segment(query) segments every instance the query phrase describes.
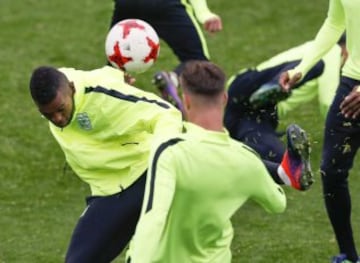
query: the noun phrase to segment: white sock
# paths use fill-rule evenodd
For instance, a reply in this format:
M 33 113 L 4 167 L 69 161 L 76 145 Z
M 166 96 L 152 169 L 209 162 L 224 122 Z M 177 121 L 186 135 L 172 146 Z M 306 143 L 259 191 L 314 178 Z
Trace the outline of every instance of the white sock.
M 285 185 L 291 186 L 291 182 L 288 176 L 285 171 L 281 165 L 280 164 L 277 170 L 278 175 Z

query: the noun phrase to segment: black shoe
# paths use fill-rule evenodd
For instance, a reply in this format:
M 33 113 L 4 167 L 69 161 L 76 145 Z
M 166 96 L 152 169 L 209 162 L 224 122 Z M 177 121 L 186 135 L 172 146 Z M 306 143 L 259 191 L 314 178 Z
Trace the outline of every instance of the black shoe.
M 264 84 L 250 96 L 249 100 L 251 105 L 255 108 L 259 108 L 270 105 L 274 105 L 283 100 L 284 100 L 290 96 L 291 92 L 284 92 L 278 84 Z

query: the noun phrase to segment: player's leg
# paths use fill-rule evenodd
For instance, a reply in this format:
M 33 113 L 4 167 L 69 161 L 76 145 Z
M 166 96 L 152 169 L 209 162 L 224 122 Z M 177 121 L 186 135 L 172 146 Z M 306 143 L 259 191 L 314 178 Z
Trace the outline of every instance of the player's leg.
M 349 170 L 352 168 L 355 155 L 360 143 L 360 124 L 359 119 L 355 120 L 345 119 L 339 111 L 339 106 L 344 97 L 351 91 L 353 86 L 357 85 L 360 83 L 343 77 L 340 86 L 337 91 L 335 98 L 328 112 L 325 129 L 324 140 L 321 169 L 321 175 L 323 186 L 323 191 L 326 209 L 337 240 L 340 252 L 346 255 L 347 259 L 355 262 L 358 258 L 356 247 L 354 241 L 351 223 L 351 199 L 348 184 L 348 180 Z
M 126 19 L 134 18 L 141 19 L 147 22 L 153 26 L 156 31 L 155 23 L 153 21 L 164 16 L 164 11 L 167 6 L 163 4 L 168 0 L 114 0 L 114 6 L 110 24 L 110 28 L 120 21 Z
M 287 148 L 280 163 L 262 159 L 269 173 L 275 182 L 279 184 L 284 184 L 292 187 L 298 190 L 305 190 L 309 188 L 313 182 L 313 174 L 310 165 L 310 143 L 304 130 L 302 130 L 299 126 L 292 124 L 287 129 L 287 139 L 288 141 Z
M 229 106 L 232 107 L 238 107 L 240 111 L 244 109 L 259 109 L 273 105 L 282 100 L 290 96 L 290 93 L 282 92 L 282 91 L 278 83 L 279 75 L 283 72 L 296 66 L 299 62 L 299 60 L 295 60 L 274 65 L 274 66 L 259 70 L 251 69 L 244 70 L 231 77 L 228 84 Z M 303 80 L 294 87 L 295 88 L 316 77 L 323 72 L 323 62 L 319 62 L 305 77 Z
M 228 83 L 227 82 L 228 88 L 228 94 L 229 100 L 228 102 L 230 106 L 235 107 L 240 111 L 244 108 L 246 109 L 250 107 L 249 99 L 250 95 L 256 91 L 262 83 L 266 82 L 269 78 L 266 73 L 264 75 L 264 71 L 259 71 L 252 69 L 244 69 L 236 74 L 230 77 Z
M 87 208 L 81 216 L 73 233 L 66 257 L 66 263 L 90 262 L 103 263 L 111 262 L 114 258 L 120 254 L 127 245 L 133 234 L 140 214 L 145 185 L 146 177 L 144 173 L 133 185 L 118 194 L 102 197 L 93 197 L 89 199 Z
M 257 108 L 262 107 L 269 104 L 275 104 L 280 101 L 286 99 L 292 93 L 288 92 L 284 92 L 278 83 L 280 74 L 285 71 L 295 67 L 300 61 L 293 61 L 295 62 L 285 63 L 284 62 L 282 70 L 275 75 L 274 74 L 272 79 L 265 83 L 257 90 L 251 95 L 249 100 L 254 107 Z M 306 82 L 319 77 L 323 73 L 324 67 L 324 62 L 321 60 L 311 68 L 309 72 L 302 78 L 300 82 L 295 85 L 292 89 L 300 88 Z
M 250 103 L 249 100 L 250 95 L 263 83 L 269 79 L 269 75 L 264 71 L 259 71 L 251 69 L 244 69 L 229 79 L 228 84 L 228 100 L 224 114 L 224 124 L 230 133 L 231 137 L 241 141 L 244 139 L 244 134 L 250 132 L 248 131 L 263 129 L 257 125 L 265 126 L 270 121 L 273 126 L 269 129 L 275 130 L 277 125 L 277 118 L 275 108 L 275 104 L 262 109 L 254 109 Z M 273 120 L 269 120 L 270 117 Z
M 298 125 L 290 125 L 287 130 L 287 148 L 286 148 L 276 132 L 274 127 L 269 122 L 261 121 L 257 118 L 252 120 L 244 118 L 239 121 L 239 125 L 233 137 L 234 138 L 244 143 L 256 151 L 262 159 L 269 173 L 275 182 L 288 185 L 298 190 L 305 190 L 309 188 L 313 181 L 313 176 L 310 165 L 310 143 L 305 132 Z
M 155 74 L 153 80 L 154 85 L 159 89 L 163 97 L 164 98 L 172 103 L 182 111 L 182 107 L 180 97 L 178 93 L 178 82 L 177 78 L 181 71 L 182 71 L 183 63 L 190 60 L 209 60 L 209 54 L 207 44 L 200 25 L 196 20 L 192 6 L 186 2 L 178 0 L 169 0 L 166 4 L 166 12 L 161 19 L 164 21 L 157 21 L 155 28 L 161 39 L 165 41 L 177 57 L 180 63 L 173 71 L 160 71 Z
M 150 24 L 153 28 L 157 31 L 156 25 L 154 24 L 153 19 L 158 17 L 166 11 L 163 10 L 163 6 L 161 3 L 165 0 L 113 0 L 114 4 L 113 10 L 110 23 L 109 30 L 116 24 L 121 21 L 127 19 L 133 19 L 135 18 L 143 20 Z M 106 65 L 113 66 L 109 61 Z
M 112 28 L 116 23 L 121 21 L 121 20 L 125 19 L 124 16 L 125 18 L 124 12 L 122 10 L 122 1 L 116 0 L 114 0 L 114 6 L 109 28 Z
M 166 7 L 167 12 L 162 19 L 163 19 L 163 23 L 157 25 L 157 31 L 161 39 L 165 41 L 177 57 L 181 64 L 174 70 L 178 75 L 181 71 L 182 67 L 181 63 L 191 60 L 209 60 L 210 57 L 205 37 L 202 31 L 201 26 L 197 21 L 195 17 L 193 8 L 188 2 L 177 0 L 167 0 Z
M 259 154 L 262 159 L 268 160 L 274 162 L 280 163 L 283 155 L 285 151 L 285 147 L 279 136 L 276 132 L 274 128 L 269 124 L 261 123 L 257 123 L 256 118 L 255 120 L 243 119 L 239 121 L 239 125 L 236 133 L 233 138 L 237 140 L 241 141 L 253 149 Z
M 153 79 L 153 83 L 161 93 L 161 97 L 167 101 L 171 103 L 182 112 L 184 113 L 184 110 L 182 102 L 180 95 L 178 91 L 178 77 L 176 73 L 175 72 L 159 71 L 154 75 Z
M 245 118 L 238 120 L 237 128 L 232 137 L 243 142 L 259 153 L 268 171 L 276 183 L 288 185 L 298 190 L 307 190 L 313 182 L 313 174 L 310 163 L 310 142 L 306 133 L 306 132 L 297 125 L 293 124 L 287 128 L 287 145 L 286 150 L 275 129 L 269 122 L 266 126 L 264 122 L 258 122 L 258 118 L 251 120 Z

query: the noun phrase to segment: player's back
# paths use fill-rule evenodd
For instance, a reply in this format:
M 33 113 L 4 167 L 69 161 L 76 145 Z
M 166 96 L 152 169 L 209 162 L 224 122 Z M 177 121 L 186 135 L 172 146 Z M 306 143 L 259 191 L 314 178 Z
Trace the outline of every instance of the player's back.
M 184 140 L 169 148 L 173 160 L 172 164 L 176 164 L 174 168 L 176 172 L 176 186 L 175 193 L 158 253 L 159 262 L 184 262 L 231 262 L 230 246 L 233 234 L 230 218 L 241 205 L 249 198 L 255 199 L 268 210 L 272 212 L 282 212 L 285 207 L 285 196 L 279 192 L 278 187 L 272 180 L 262 162 L 251 149 L 244 145 L 231 139 L 226 133 L 209 131 L 192 124 L 187 124 Z

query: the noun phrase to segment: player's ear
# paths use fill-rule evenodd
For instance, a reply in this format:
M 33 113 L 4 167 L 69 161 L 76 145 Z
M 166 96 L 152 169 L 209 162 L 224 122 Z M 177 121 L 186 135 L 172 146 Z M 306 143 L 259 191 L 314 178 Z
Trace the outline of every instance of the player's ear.
M 74 84 L 71 80 L 71 82 L 69 82 L 69 86 L 71 91 L 71 95 L 74 95 L 76 91 L 75 88 Z
M 223 106 L 225 107 L 227 103 L 228 99 L 228 95 L 227 92 L 223 92 L 222 98 Z
M 191 106 L 191 98 L 184 92 L 183 91 L 182 95 L 184 107 L 184 109 L 189 110 Z

